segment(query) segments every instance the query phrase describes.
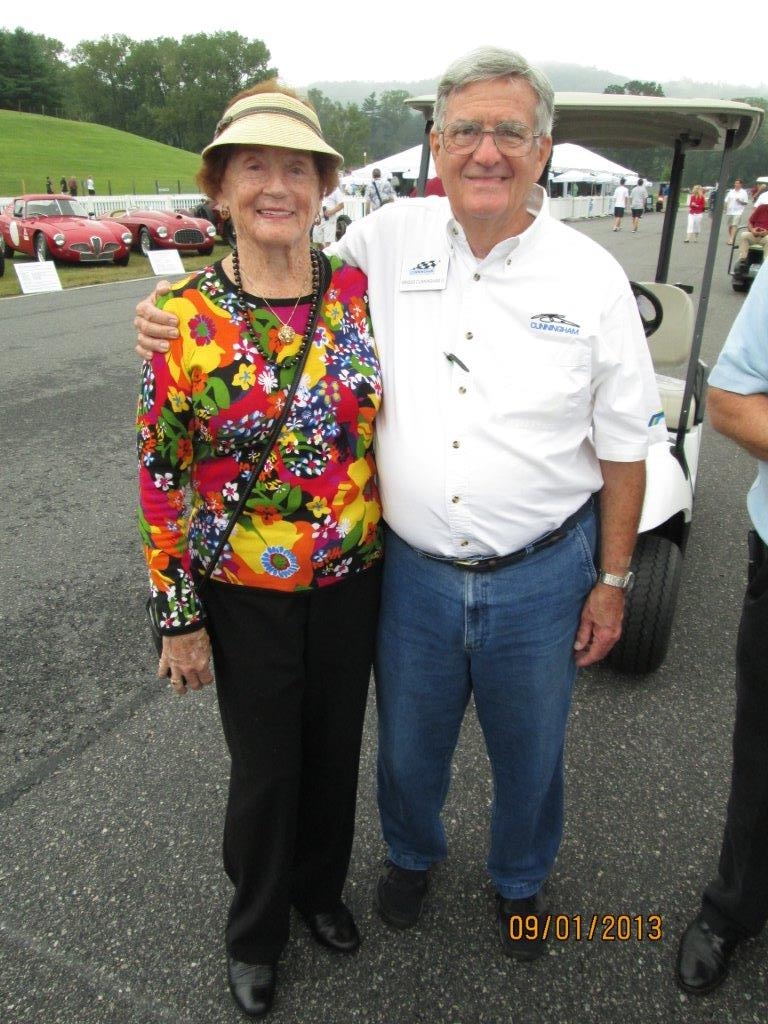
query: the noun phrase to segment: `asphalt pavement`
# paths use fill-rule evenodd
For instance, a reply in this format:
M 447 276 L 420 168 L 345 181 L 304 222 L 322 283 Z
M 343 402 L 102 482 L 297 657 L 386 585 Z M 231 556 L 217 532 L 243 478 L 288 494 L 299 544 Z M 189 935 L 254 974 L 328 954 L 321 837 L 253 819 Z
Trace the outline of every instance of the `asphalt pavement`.
M 222 926 L 229 893 L 220 865 L 220 838 L 228 763 L 212 691 L 175 699 L 153 675 L 153 660 L 143 618 L 145 579 L 136 530 L 133 428 L 138 376 L 131 323 L 135 301 L 149 290 L 146 281 L 2 300 L 0 307 L 2 477 L 0 731 L 0 1023 L 13 1024 L 226 1024 L 238 1019 L 225 985 Z M 716 862 L 728 785 L 733 699 L 733 651 L 744 578 L 745 493 L 755 473 L 753 460 L 707 429 L 701 458 L 696 507 L 670 652 L 662 669 L 643 679 L 622 678 L 601 666 L 582 674 L 577 684 L 568 740 L 566 835 L 549 887 L 560 930 L 544 958 L 528 966 L 504 958 L 494 929 L 493 892 L 484 872 L 491 779 L 481 735 L 471 710 L 461 736 L 445 817 L 451 854 L 435 873 L 423 919 L 404 935 L 385 926 L 373 911 L 372 894 L 383 852 L 374 793 L 375 707 L 371 700 L 366 726 L 356 840 L 346 894 L 365 940 L 357 957 L 339 958 L 317 946 L 297 919 L 281 965 L 273 1024 L 608 1024 L 631 1018 L 643 1023 L 762 1024 L 768 1019 L 768 938 L 740 946 L 725 986 L 702 1000 L 678 991 L 672 975 L 678 939 Z M 637 233 L 612 233 L 610 218 L 576 225 L 615 253 L 631 277 L 653 279 L 662 218 L 648 214 Z M 742 302 L 725 277 L 728 248 L 720 244 L 703 355 L 711 364 Z M 676 244 L 669 280 L 697 283 L 705 246 Z

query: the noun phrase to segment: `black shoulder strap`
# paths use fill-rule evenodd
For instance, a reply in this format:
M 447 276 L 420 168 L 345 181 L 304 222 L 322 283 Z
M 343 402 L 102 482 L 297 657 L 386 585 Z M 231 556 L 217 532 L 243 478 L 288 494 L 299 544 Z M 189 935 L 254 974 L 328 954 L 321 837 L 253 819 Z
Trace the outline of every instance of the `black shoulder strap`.
M 280 414 L 276 419 L 257 461 L 246 480 L 237 504 L 230 515 L 227 525 L 221 536 L 200 580 L 195 584 L 198 595 L 208 582 L 235 525 L 268 458 L 276 443 L 287 417 L 301 379 L 318 321 L 322 299 L 330 284 L 332 273 L 330 262 L 322 251 L 313 250 L 313 259 L 318 260 L 318 284 L 298 362 Z

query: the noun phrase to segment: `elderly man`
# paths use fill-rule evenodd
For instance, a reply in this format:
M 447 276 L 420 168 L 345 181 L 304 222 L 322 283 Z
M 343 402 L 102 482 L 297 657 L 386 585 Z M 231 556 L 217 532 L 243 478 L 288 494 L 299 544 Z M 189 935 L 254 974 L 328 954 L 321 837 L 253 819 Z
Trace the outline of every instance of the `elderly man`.
M 677 981 L 686 992 L 699 996 L 712 991 L 725 980 L 732 955 L 738 943 L 761 932 L 768 918 L 768 688 L 765 681 L 768 668 L 768 262 L 761 269 L 710 376 L 708 406 L 713 426 L 758 459 L 758 476 L 746 499 L 753 528 L 749 538 L 749 577 L 736 644 L 736 713 L 733 737 L 733 763 L 730 794 L 717 874 L 704 891 L 700 912 L 682 935 L 677 960 Z
M 388 531 L 376 674 L 379 733 L 378 793 L 381 823 L 389 853 L 376 892 L 380 915 L 398 929 L 414 925 L 420 916 L 432 867 L 448 853 L 441 815 L 450 780 L 451 762 L 467 703 L 473 695 L 494 775 L 489 872 L 497 893 L 497 920 L 504 952 L 528 960 L 544 951 L 545 928 L 520 928 L 523 919 L 545 921 L 544 886 L 560 845 L 563 817 L 563 747 L 575 671 L 607 655 L 620 634 L 630 564 L 643 494 L 649 416 L 659 408 L 650 362 L 632 292 L 618 264 L 598 245 L 549 217 L 539 179 L 550 155 L 553 92 L 546 78 L 513 52 L 484 47 L 452 65 L 440 84 L 430 147 L 448 198 L 414 199 L 353 223 L 336 250 L 368 273 L 371 312 L 382 367 L 385 398 L 377 423 L 377 460 Z M 139 306 L 140 345 L 165 334 L 148 321 L 162 318 L 147 301 Z

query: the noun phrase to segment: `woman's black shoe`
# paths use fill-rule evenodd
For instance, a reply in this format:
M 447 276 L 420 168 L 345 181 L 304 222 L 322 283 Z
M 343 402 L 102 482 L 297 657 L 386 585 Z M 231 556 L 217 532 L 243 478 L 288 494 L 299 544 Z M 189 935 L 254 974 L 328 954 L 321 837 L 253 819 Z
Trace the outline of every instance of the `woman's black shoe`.
M 255 1019 L 264 1017 L 269 1013 L 274 999 L 276 979 L 276 967 L 272 964 L 247 964 L 228 956 L 228 978 L 230 991 L 235 1002 L 241 1011 L 249 1017 Z

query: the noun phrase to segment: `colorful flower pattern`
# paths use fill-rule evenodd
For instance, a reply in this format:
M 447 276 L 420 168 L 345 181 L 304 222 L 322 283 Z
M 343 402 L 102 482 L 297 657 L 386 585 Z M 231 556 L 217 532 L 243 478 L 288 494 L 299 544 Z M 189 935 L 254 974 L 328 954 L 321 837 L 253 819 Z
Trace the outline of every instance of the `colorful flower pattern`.
M 254 331 L 263 338 L 263 352 L 251 342 L 231 284 L 218 263 L 179 283 L 165 299 L 164 307 L 179 316 L 180 336 L 168 353 L 144 364 L 137 420 L 141 508 L 138 518 L 161 628 L 170 633 L 196 626 L 204 616 L 192 582 L 211 558 L 251 468 L 284 401 L 295 367 L 281 365 L 294 349 L 276 339 L 280 323 L 265 305 L 253 302 L 251 312 Z M 382 556 L 381 515 L 372 450 L 374 419 L 381 401 L 381 378 L 367 312 L 366 281 L 362 273 L 333 259 L 331 284 L 321 302 L 318 323 L 296 396 L 280 437 L 231 534 L 211 578 L 217 581 L 282 591 L 295 591 L 328 585 L 369 567 Z M 298 305 L 291 323 L 298 332 L 305 330 L 309 303 Z

